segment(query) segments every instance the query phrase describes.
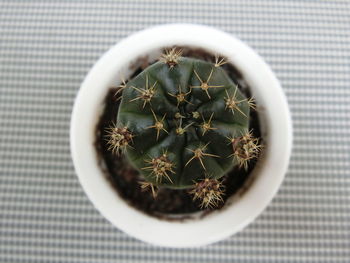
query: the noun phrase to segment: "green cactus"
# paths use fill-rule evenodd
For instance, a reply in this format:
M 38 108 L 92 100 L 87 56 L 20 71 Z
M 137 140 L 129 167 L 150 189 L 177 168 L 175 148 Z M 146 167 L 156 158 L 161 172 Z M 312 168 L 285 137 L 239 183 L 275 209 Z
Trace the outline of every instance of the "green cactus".
M 110 149 L 116 152 L 123 152 L 127 157 L 129 161 L 141 174 L 145 180 L 142 184 L 142 188 L 150 187 L 155 197 L 157 187 L 165 187 L 179 189 L 189 188 L 195 199 L 200 199 L 202 207 L 215 206 L 222 200 L 223 186 L 219 179 L 229 172 L 235 166 L 247 167 L 247 162 L 251 159 L 256 157 L 260 149 L 257 139 L 253 138 L 249 130 L 249 109 L 254 106 L 253 100 L 245 97 L 221 67 L 226 61 L 217 59 L 215 64 L 196 59 L 182 57 L 181 52 L 175 49 L 171 49 L 161 56 L 161 60 L 148 67 L 121 87 L 122 93 L 116 124 L 109 129 L 109 141 Z

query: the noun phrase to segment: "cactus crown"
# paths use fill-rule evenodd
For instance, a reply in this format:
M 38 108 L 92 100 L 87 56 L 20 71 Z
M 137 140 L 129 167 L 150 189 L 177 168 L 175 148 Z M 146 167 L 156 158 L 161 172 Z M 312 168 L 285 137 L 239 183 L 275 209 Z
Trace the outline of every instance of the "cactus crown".
M 116 125 L 112 126 L 108 132 L 110 149 L 116 152 L 124 152 L 130 162 L 141 174 L 145 180 L 140 184 L 142 188 L 150 188 L 155 197 L 157 187 L 179 188 L 189 188 L 195 199 L 201 199 L 201 207 L 215 206 L 222 200 L 223 188 L 220 179 L 234 167 L 238 166 L 246 168 L 249 160 L 256 157 L 260 149 L 258 142 L 249 131 L 249 109 L 254 106 L 254 102 L 243 95 L 221 66 L 226 63 L 224 59 L 216 58 L 216 62 L 212 63 L 196 59 L 182 57 L 180 50 L 172 49 L 165 52 L 161 57 L 159 61 L 149 66 L 135 77 L 122 85 L 122 98 L 119 108 Z

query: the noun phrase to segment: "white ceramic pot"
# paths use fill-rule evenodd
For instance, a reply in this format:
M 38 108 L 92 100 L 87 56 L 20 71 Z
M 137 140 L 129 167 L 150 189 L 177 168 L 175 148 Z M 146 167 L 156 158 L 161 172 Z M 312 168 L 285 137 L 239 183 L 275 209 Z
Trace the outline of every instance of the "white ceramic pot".
M 75 168 L 81 184 L 88 197 L 101 214 L 122 231 L 138 239 L 157 245 L 171 247 L 193 247 L 209 244 L 226 238 L 241 230 L 255 219 L 269 204 L 280 186 L 286 173 L 291 152 L 292 140 L 292 126 L 286 98 L 277 79 L 267 64 L 250 48 L 238 39 L 224 32 L 205 26 L 186 24 L 169 24 L 155 27 L 136 33 L 121 41 L 110 49 L 93 67 L 82 84 L 75 102 L 72 115 L 70 132 L 71 152 Z M 244 78 L 249 85 L 259 108 L 259 115 L 266 147 L 253 172 L 253 180 L 250 185 L 240 197 L 228 201 L 224 208 L 210 214 L 203 218 L 186 220 L 182 222 L 161 220 L 147 215 L 128 205 L 117 193 L 108 181 L 98 165 L 94 144 L 95 136 L 95 128 L 103 108 L 103 102 L 110 86 L 119 85 L 121 76 L 127 77 L 132 73 L 129 68 L 130 64 L 141 56 L 148 56 L 149 61 L 160 55 L 160 49 L 174 45 L 200 47 L 210 52 L 222 54 L 242 73 Z

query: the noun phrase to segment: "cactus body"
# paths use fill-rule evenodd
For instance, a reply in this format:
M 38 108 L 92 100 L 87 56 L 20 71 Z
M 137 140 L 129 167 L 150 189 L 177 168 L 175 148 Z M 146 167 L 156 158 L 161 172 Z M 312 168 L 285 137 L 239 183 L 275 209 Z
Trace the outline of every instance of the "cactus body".
M 234 155 L 232 139 L 241 137 L 249 131 L 249 102 L 239 90 L 223 69 L 214 64 L 196 59 L 177 57 L 175 62 L 168 63 L 160 61 L 150 66 L 134 78 L 129 81 L 123 91 L 117 119 L 117 127 L 126 127 L 132 136 L 133 141 L 126 149 L 126 154 L 131 164 L 138 169 L 147 181 L 157 186 L 164 186 L 174 188 L 188 188 L 198 181 L 209 177 L 215 179 L 220 178 L 236 165 L 239 165 L 239 160 Z

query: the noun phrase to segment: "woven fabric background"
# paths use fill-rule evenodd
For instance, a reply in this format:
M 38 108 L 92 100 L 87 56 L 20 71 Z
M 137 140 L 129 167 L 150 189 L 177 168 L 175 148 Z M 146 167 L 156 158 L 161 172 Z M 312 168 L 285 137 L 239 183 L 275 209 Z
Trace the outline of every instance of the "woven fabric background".
M 68 1 L 0 1 L 0 182 L 0 262 L 85 262 L 217 262 L 310 262 L 321 263 L 350 262 L 350 1 L 310 1 L 245 0 L 239 1 L 154 0 L 148 1 L 127 0 L 123 1 Z M 69 141 L 69 125 L 74 98 L 85 75 L 100 56 L 114 44 L 131 33 L 153 25 L 172 22 L 187 22 L 211 25 L 235 35 L 254 48 L 272 67 L 286 92 L 293 118 L 295 140 L 289 171 L 279 193 L 265 212 L 242 232 L 222 242 L 202 248 L 190 249 L 173 249 L 154 247 L 131 238 L 110 225 L 93 207 L 79 185 L 70 156 Z

